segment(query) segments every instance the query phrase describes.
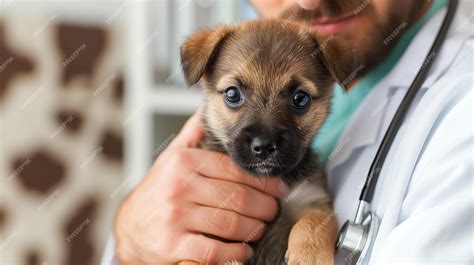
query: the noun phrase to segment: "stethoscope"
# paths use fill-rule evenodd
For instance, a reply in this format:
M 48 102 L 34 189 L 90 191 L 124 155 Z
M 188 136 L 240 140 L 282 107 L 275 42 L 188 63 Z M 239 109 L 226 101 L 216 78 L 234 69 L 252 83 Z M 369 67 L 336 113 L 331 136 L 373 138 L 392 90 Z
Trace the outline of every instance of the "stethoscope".
M 375 238 L 378 228 L 378 218 L 370 209 L 376 186 L 383 164 L 395 137 L 419 89 L 423 83 L 433 62 L 432 57 L 437 55 L 445 38 L 452 21 L 458 4 L 458 0 L 450 0 L 447 13 L 436 38 L 423 64 L 419 70 L 413 82 L 410 86 L 395 114 L 383 139 L 378 149 L 367 176 L 366 181 L 360 195 L 358 208 L 355 216 L 354 221 L 346 221 L 340 232 L 336 248 L 336 253 L 335 264 L 356 264 L 362 262 Z

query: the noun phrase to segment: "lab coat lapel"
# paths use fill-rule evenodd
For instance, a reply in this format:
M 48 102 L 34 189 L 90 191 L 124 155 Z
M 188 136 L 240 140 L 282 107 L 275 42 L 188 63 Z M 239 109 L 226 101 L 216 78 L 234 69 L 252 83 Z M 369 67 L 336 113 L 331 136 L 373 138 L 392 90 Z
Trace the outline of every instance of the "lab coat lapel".
M 383 116 L 387 106 L 387 102 L 390 94 L 388 89 L 382 89 L 378 84 L 366 97 L 357 109 L 343 131 L 334 150 L 329 157 L 327 167 L 332 170 L 345 162 L 356 148 L 365 146 L 374 143 L 378 136 Z

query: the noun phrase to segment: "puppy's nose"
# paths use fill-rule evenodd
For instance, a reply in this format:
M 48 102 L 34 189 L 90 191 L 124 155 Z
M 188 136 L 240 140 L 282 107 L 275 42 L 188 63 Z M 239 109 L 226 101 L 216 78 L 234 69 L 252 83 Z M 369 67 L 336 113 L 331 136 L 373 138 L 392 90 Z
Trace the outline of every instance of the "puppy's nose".
M 258 136 L 253 138 L 250 145 L 252 153 L 257 157 L 262 159 L 266 158 L 277 150 L 275 142 L 270 139 Z

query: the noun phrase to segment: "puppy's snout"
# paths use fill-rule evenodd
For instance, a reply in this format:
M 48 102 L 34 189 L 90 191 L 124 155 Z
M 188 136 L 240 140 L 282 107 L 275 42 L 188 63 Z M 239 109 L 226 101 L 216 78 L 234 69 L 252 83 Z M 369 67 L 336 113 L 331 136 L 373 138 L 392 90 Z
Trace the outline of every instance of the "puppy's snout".
M 277 146 L 275 142 L 272 139 L 260 136 L 255 136 L 251 141 L 250 145 L 250 149 L 251 149 L 253 155 L 257 157 L 257 158 L 264 159 L 271 155 L 272 154 L 277 150 Z

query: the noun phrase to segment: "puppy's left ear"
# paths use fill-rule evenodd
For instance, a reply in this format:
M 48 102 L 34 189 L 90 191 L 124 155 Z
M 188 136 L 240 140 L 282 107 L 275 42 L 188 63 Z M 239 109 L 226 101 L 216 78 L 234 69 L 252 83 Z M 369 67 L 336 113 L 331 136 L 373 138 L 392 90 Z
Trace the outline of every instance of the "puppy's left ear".
M 190 86 L 198 82 L 205 72 L 208 67 L 212 62 L 218 52 L 219 48 L 232 31 L 230 27 L 223 25 L 213 29 L 202 30 L 189 37 L 180 48 L 181 56 L 181 63 L 187 84 Z
M 323 40 L 317 35 L 313 35 L 318 45 L 318 50 L 317 54 L 330 73 L 333 78 L 347 93 L 360 77 L 359 75 L 364 67 L 357 66 L 355 57 L 353 53 L 353 49 L 339 38 L 331 36 Z

